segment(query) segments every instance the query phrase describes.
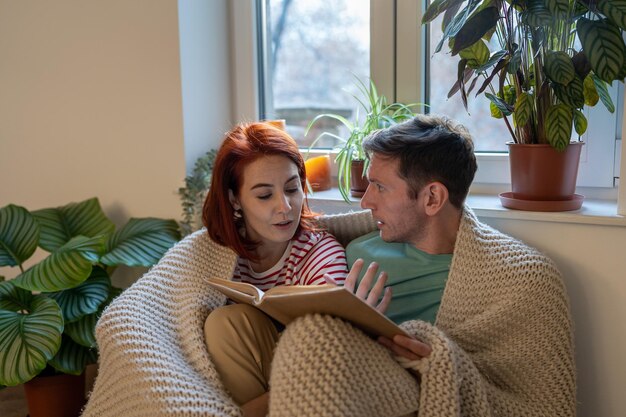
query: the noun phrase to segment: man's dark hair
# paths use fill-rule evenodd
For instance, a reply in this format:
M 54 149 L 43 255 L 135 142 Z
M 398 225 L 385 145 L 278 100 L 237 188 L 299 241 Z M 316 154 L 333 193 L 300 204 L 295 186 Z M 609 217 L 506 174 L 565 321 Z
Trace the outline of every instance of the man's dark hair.
M 408 182 L 410 198 L 417 198 L 419 191 L 429 182 L 438 181 L 447 187 L 450 201 L 457 208 L 462 208 L 477 169 L 472 139 L 468 131 L 461 125 L 446 117 L 429 115 L 417 115 L 411 120 L 374 132 L 364 140 L 363 147 L 370 159 L 372 154 L 400 160 L 399 175 Z

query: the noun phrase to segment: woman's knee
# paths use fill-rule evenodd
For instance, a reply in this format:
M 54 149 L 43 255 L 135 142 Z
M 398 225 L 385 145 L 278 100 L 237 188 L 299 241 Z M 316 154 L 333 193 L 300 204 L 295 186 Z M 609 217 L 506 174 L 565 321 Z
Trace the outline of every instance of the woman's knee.
M 246 304 L 233 304 L 220 307 L 212 311 L 208 316 L 204 325 L 204 331 L 206 342 L 209 347 L 218 345 L 225 346 L 239 345 L 242 339 L 248 339 L 251 334 L 263 327 L 272 328 L 273 325 L 270 319 L 262 312 L 256 308 Z

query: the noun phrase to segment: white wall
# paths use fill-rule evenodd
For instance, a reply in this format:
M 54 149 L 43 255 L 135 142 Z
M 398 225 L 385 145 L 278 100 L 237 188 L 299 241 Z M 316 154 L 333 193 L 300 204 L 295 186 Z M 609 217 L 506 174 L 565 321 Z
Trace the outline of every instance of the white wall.
M 176 192 L 185 173 L 179 56 L 177 3 L 169 0 L 118 0 L 96 1 L 70 0 L 0 0 L 0 207 L 12 202 L 33 209 L 60 205 L 94 196 L 99 197 L 105 211 L 119 224 L 131 216 L 179 217 L 180 207 Z

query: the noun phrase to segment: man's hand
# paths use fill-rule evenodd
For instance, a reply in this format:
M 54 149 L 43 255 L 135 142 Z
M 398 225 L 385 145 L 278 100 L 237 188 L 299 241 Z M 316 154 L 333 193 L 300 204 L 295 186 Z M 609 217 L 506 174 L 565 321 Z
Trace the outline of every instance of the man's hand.
M 378 338 L 378 342 L 392 351 L 397 356 L 403 357 L 412 361 L 420 359 L 429 355 L 432 349 L 426 344 L 413 338 L 402 335 L 395 335 L 392 340 L 382 336 Z
M 385 285 L 387 280 L 387 276 L 386 272 L 382 272 L 374 282 L 378 269 L 378 264 L 373 261 L 369 266 L 356 291 L 356 295 L 367 302 L 371 306 L 382 314 L 385 312 L 391 300 L 392 292 L 390 287 L 385 289 Z M 354 293 L 357 280 L 365 262 L 361 259 L 356 260 L 346 278 L 343 286 Z M 334 279 L 328 275 L 325 275 L 326 282 L 330 284 L 337 285 Z M 378 304 L 378 300 L 384 292 L 382 300 Z

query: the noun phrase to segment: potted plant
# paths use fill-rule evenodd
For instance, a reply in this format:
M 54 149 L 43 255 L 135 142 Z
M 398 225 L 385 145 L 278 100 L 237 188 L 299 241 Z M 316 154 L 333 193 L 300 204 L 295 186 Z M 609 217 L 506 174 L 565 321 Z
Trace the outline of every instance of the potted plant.
M 97 350 L 94 331 L 96 322 L 103 309 L 121 290 L 112 287 L 110 277 L 117 265 L 151 267 L 180 237 L 176 221 L 152 218 L 132 219 L 118 231 L 103 212 L 97 199 L 93 198 L 79 203 L 71 203 L 61 207 L 44 209 L 31 212 L 21 206 L 11 205 L 0 208 L 0 266 L 19 267 L 20 273 L 13 279 L 0 282 L 0 385 L 12 386 L 24 383 L 31 417 L 43 416 L 78 415 L 84 402 L 84 379 L 80 377 L 86 366 L 97 361 Z M 46 392 L 44 375 L 60 375 L 60 381 L 52 383 L 53 396 L 45 400 L 29 398 L 32 394 Z M 24 267 L 38 247 L 49 252 L 48 256 L 28 268 Z M 73 379 L 78 382 L 70 396 L 61 397 L 57 390 Z
M 336 147 L 338 151 L 335 161 L 338 167 L 338 187 L 344 200 L 350 204 L 349 194 L 355 197 L 361 197 L 365 191 L 368 183 L 365 174 L 368 163 L 362 145 L 363 139 L 376 130 L 411 119 L 414 115 L 413 108 L 419 104 L 388 103 L 385 96 L 379 94 L 372 79 L 367 85 L 357 77 L 355 83 L 360 95 L 352 95 L 358 104 L 354 119 L 350 121 L 341 115 L 333 113 L 326 113 L 318 115 L 310 122 L 305 131 L 305 136 L 320 119 L 328 118 L 336 120 L 348 130 L 348 137 L 342 137 L 332 132 L 323 132 L 312 142 L 311 147 L 323 137 L 328 136 L 338 140 L 341 144 Z
M 581 146 L 580 140 L 572 142 L 572 126 L 579 136 L 586 131 L 587 121 L 582 111 L 585 105 L 593 106 L 600 100 L 611 113 L 615 109 L 607 90 L 607 85 L 626 76 L 626 48 L 622 35 L 626 25 L 625 1 L 565 0 L 434 0 L 426 10 L 422 23 L 427 24 L 443 13 L 443 37 L 434 52 L 439 52 L 447 41 L 453 55 L 459 58 L 457 80 L 450 93 L 459 93 L 466 107 L 468 95 L 475 90 L 475 95 L 484 94 L 490 101 L 491 115 L 504 120 L 512 139 L 509 145 L 512 174 L 512 192 L 501 198 L 505 206 L 543 210 L 576 209 L 582 204 L 582 196 L 575 195 L 575 183 Z M 563 179 L 566 170 L 572 177 L 563 184 L 547 184 L 553 179 Z M 551 168 L 552 172 L 542 172 L 541 168 Z M 555 206 L 550 208 L 549 200 L 555 201 Z M 519 156 L 531 159 L 518 161 Z M 546 154 L 536 156 L 534 152 Z
M 180 197 L 183 214 L 180 224 L 183 235 L 187 235 L 197 230 L 203 226 L 201 221 L 203 204 L 210 186 L 214 162 L 217 152 L 213 149 L 200 156 L 195 162 L 192 174 L 185 177 L 185 186 L 179 188 L 178 193 Z

